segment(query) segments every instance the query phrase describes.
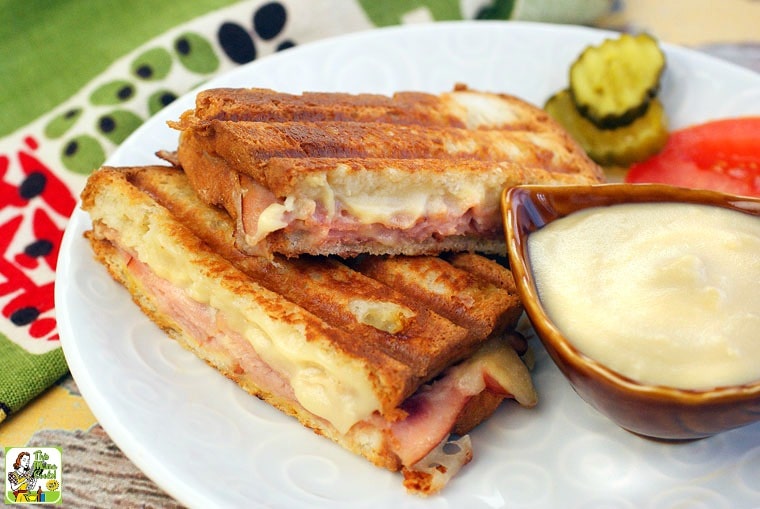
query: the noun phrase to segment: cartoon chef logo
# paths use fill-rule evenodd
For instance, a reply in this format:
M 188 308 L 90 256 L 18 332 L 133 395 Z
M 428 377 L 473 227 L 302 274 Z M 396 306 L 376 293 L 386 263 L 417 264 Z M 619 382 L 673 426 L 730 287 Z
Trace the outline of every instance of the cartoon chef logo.
M 28 503 L 45 504 L 60 504 L 62 500 L 61 491 L 61 449 L 56 447 L 16 448 L 5 448 L 6 477 L 5 504 L 30 504 Z

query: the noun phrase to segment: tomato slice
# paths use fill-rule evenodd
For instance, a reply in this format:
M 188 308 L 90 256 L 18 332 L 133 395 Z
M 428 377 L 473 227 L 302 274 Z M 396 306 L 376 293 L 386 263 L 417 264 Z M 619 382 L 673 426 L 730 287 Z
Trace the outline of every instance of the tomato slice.
M 749 116 L 718 120 L 692 126 L 672 132 L 664 148 L 656 155 L 642 162 L 632 165 L 625 178 L 626 183 L 660 183 L 693 188 L 708 189 L 741 195 L 760 196 L 760 116 Z

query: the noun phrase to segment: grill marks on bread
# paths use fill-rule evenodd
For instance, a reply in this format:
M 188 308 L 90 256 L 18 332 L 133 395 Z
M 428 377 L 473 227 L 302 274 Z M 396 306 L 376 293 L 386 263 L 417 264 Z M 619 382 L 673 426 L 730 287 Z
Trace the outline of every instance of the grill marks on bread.
M 318 92 L 295 95 L 264 89 L 213 89 L 198 93 L 195 108 L 182 114 L 178 121 L 168 123 L 181 132 L 177 158 L 205 203 L 223 206 L 236 221 L 237 246 L 248 254 L 298 256 L 302 254 L 352 256 L 359 254 L 430 255 L 464 250 L 503 255 L 503 236 L 498 204 L 501 191 L 518 184 L 591 184 L 603 181 L 603 173 L 563 129 L 541 109 L 512 95 L 473 91 L 459 85 L 454 90 L 435 95 L 421 92 L 399 92 L 391 96 Z M 240 206 L 247 199 L 259 203 L 261 207 Z M 246 186 L 242 175 L 252 178 Z
M 486 277 L 462 264 L 460 269 L 438 257 L 400 257 L 394 258 L 364 257 L 355 267 L 334 258 L 313 257 L 287 258 L 275 255 L 272 259 L 245 255 L 234 247 L 234 224 L 224 212 L 204 205 L 188 185 L 186 176 L 175 168 L 136 169 L 129 174 L 129 180 L 137 187 L 148 193 L 207 245 L 258 284 L 280 295 L 354 337 L 361 337 L 367 348 L 376 349 L 409 368 L 411 380 L 417 383 L 429 380 L 447 366 L 471 355 L 489 335 L 514 326 L 522 310 L 516 291 L 499 287 Z M 356 316 L 362 309 L 390 315 L 385 318 L 369 317 L 370 324 L 360 321 Z M 374 326 L 379 319 L 398 326 L 395 334 Z M 404 278 L 389 278 L 384 272 L 389 266 L 406 273 Z M 490 269 L 504 279 L 512 278 L 509 270 L 497 265 Z M 407 397 L 416 389 L 416 385 L 405 382 L 407 387 L 402 396 Z M 436 293 L 428 288 L 432 276 L 439 281 Z M 471 259 L 487 265 L 490 261 L 478 255 L 471 255 Z M 410 316 L 403 313 L 406 308 L 413 312 Z
M 277 122 L 290 121 L 303 122 L 326 121 L 361 122 L 378 122 L 400 124 L 418 124 L 457 127 L 465 127 L 460 111 L 450 112 L 450 105 L 441 102 L 433 95 L 417 92 L 398 92 L 391 97 L 377 94 L 361 94 L 306 92 L 300 95 L 282 93 L 267 89 L 220 88 L 209 91 L 202 91 L 197 95 L 195 115 L 199 118 L 207 120 Z
M 377 159 L 384 160 L 386 165 L 392 160 L 417 159 L 440 160 L 452 165 L 471 160 L 483 162 L 511 162 L 556 173 L 579 174 L 586 168 L 585 156 L 574 149 L 560 133 L 541 133 L 518 130 L 471 130 L 459 128 L 376 123 L 323 121 L 319 122 L 255 122 L 245 121 L 233 122 L 213 120 L 183 124 L 193 135 L 210 138 L 217 154 L 227 160 L 240 162 L 240 171 L 255 176 L 255 169 L 245 169 L 273 158 L 314 158 Z

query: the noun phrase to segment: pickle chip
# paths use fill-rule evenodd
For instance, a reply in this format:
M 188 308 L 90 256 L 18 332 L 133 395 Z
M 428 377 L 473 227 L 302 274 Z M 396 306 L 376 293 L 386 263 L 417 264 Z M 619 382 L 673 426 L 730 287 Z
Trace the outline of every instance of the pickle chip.
M 569 91 L 565 88 L 548 99 L 544 107 L 545 111 L 562 125 L 566 130 L 583 148 L 594 161 L 603 166 L 626 166 L 645 159 L 660 151 L 669 137 L 667 117 L 661 102 L 656 98 L 651 100 L 643 115 L 628 125 L 612 129 L 601 129 L 581 114 L 576 107 Z
M 579 112 L 601 129 L 610 129 L 628 125 L 646 112 L 650 101 L 657 95 L 661 76 L 665 66 L 665 56 L 655 39 L 647 34 L 630 35 L 624 33 L 618 38 L 605 40 L 598 46 L 590 46 L 583 51 L 571 66 L 569 73 L 570 90 L 571 96 Z

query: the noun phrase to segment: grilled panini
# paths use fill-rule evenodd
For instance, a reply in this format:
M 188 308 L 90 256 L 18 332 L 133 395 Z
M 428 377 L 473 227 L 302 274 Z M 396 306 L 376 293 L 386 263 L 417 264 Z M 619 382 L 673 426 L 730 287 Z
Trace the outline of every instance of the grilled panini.
M 399 255 L 439 254 L 450 250 L 504 254 L 503 230 L 499 202 L 503 189 L 519 184 L 573 184 L 602 182 L 603 172 L 547 113 L 513 96 L 473 91 L 459 86 L 454 91 L 437 95 L 414 92 L 400 92 L 393 96 L 316 93 L 293 95 L 258 89 L 218 89 L 203 91 L 196 97 L 196 107 L 169 124 L 181 132 L 176 158 L 204 202 L 224 207 L 236 223 L 236 243 L 247 254 L 296 256 L 303 254 L 354 256 L 362 253 Z
M 513 347 L 520 344 L 514 328 L 522 311 L 509 271 L 480 255 L 454 255 L 446 260 L 437 257 L 393 258 L 364 256 L 347 263 L 325 257 L 246 256 L 233 246 L 234 224 L 226 213 L 199 200 L 182 172 L 172 167 L 153 167 L 102 168 L 90 177 L 82 194 L 82 205 L 92 218 L 93 228 L 86 233 L 97 259 L 106 266 L 112 277 L 126 287 L 142 310 L 169 335 L 240 386 L 316 431 L 381 467 L 403 472 L 408 490 L 425 495 L 439 490 L 473 455 L 466 436 L 457 440 L 461 453 L 449 456 L 442 451 L 452 432 L 464 434 L 491 414 L 504 398 L 513 398 L 526 407 L 536 405 L 536 396 L 529 373 Z

